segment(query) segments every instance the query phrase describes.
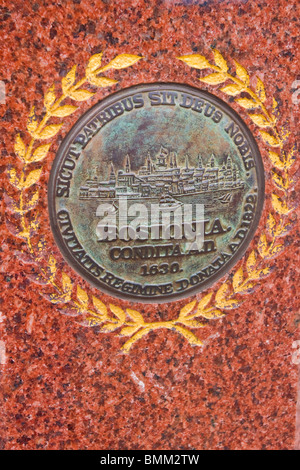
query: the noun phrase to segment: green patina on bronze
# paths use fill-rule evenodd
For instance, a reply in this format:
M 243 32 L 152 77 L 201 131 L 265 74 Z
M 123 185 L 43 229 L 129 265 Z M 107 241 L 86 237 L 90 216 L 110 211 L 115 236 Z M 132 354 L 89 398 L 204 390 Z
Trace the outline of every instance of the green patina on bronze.
M 116 296 L 147 302 L 160 302 L 190 295 L 205 288 L 225 273 L 244 253 L 257 226 L 263 203 L 264 185 L 263 169 L 260 155 L 252 135 L 239 116 L 224 103 L 210 94 L 194 88 L 173 83 L 141 85 L 112 95 L 95 106 L 81 118 L 67 136 L 60 148 L 52 169 L 49 187 L 49 200 L 51 224 L 57 242 L 65 258 L 80 274 L 97 287 Z M 199 249 L 189 250 L 188 239 L 152 238 L 150 212 L 154 203 L 175 208 L 188 204 L 204 204 L 204 245 Z M 102 218 L 96 214 L 100 204 L 108 204 L 113 207 L 117 225 L 124 216 L 119 197 L 126 197 L 129 210 L 132 204 L 144 204 L 149 213 L 148 238 L 135 240 L 121 240 L 118 235 L 111 240 L 99 240 L 97 229 Z

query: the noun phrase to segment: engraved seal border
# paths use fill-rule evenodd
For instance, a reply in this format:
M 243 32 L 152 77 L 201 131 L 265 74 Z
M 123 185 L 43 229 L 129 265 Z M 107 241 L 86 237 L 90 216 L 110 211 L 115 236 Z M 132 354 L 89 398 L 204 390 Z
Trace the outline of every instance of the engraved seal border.
M 244 254 L 248 247 L 258 226 L 264 202 L 264 171 L 262 159 L 257 145 L 249 129 L 239 115 L 222 100 L 208 92 L 186 84 L 156 82 L 133 86 L 114 93 L 97 103 L 91 108 L 79 119 L 68 133 L 59 148 L 53 163 L 48 185 L 48 206 L 51 226 L 57 245 L 68 264 L 93 286 L 112 296 L 127 300 L 149 304 L 154 303 L 163 303 L 189 297 L 206 289 L 211 286 L 233 267 Z M 64 158 L 68 151 L 70 145 L 81 131 L 87 125 L 102 111 L 109 106 L 136 93 L 152 92 L 161 90 L 176 91 L 189 94 L 203 99 L 222 111 L 238 126 L 248 142 L 255 166 L 257 181 L 257 204 L 251 226 L 241 244 L 237 250 L 226 264 L 199 286 L 195 285 L 182 292 L 167 294 L 151 298 L 120 292 L 101 281 L 97 282 L 93 276 L 87 272 L 80 263 L 71 255 L 61 234 L 58 224 L 55 206 L 55 183 Z
M 20 165 L 9 167 L 7 173 L 12 190 L 5 194 L 7 228 L 13 236 L 23 240 L 20 250 L 14 252 L 23 263 L 30 266 L 30 271 L 26 273 L 33 282 L 43 287 L 41 293 L 47 300 L 56 305 L 60 312 L 81 319 L 80 323 L 86 326 L 98 326 L 99 332 L 104 333 L 119 330 L 120 335 L 127 338 L 120 348 L 127 354 L 134 343 L 151 331 L 163 328 L 170 329 L 184 336 L 191 345 L 200 346 L 204 343 L 190 330 L 206 327 L 207 321 L 216 320 L 225 315 L 228 310 L 239 308 L 243 300 L 243 296 L 252 292 L 262 278 L 268 275 L 274 267 L 272 260 L 285 250 L 282 239 L 289 231 L 294 220 L 289 214 L 294 210 L 288 199 L 293 182 L 291 169 L 295 161 L 296 146 L 284 150 L 290 132 L 283 126 L 279 127 L 279 108 L 275 98 L 268 97 L 263 81 L 257 76 L 253 87 L 253 79 L 245 68 L 235 60 L 228 62 L 216 48 L 211 53 L 215 62 L 211 64 L 205 56 L 198 54 L 191 54 L 177 58 L 190 67 L 201 70 L 215 71 L 198 79 L 211 86 L 227 83 L 218 90 L 227 95 L 232 96 L 258 128 L 267 151 L 270 164 L 272 189 L 264 211 L 265 228 L 259 236 L 257 244 L 218 288 L 202 295 L 200 299 L 193 300 L 181 308 L 176 319 L 167 321 L 145 322 L 139 311 L 128 308 L 124 310 L 115 304 L 106 305 L 98 298 L 88 293 L 79 285 L 74 283 L 66 273 L 58 269 L 56 260 L 48 251 L 44 241 L 35 242 L 31 239 L 38 235 L 39 223 L 38 216 L 32 213 L 39 201 L 39 191 L 36 187 L 43 169 L 35 163 L 45 160 L 51 143 L 40 144 L 41 140 L 51 139 L 58 133 L 62 124 L 47 124 L 52 115 L 62 118 L 75 112 L 78 107 L 71 104 L 60 105 L 67 99 L 73 101 L 86 101 L 95 93 L 81 88 L 86 82 L 98 88 L 110 86 L 117 81 L 98 75 L 106 70 L 130 67 L 143 57 L 130 54 L 120 54 L 106 65 L 102 66 L 102 53 L 96 54 L 89 59 L 84 77 L 76 81 L 76 64 L 62 80 L 62 95 L 56 99 L 53 86 L 45 93 L 44 100 L 45 113 L 40 123 L 36 117 L 34 106 L 30 111 L 25 129 L 31 138 L 27 146 L 19 133 L 15 137 L 14 150 Z M 272 111 L 265 103 L 273 100 Z M 205 319 L 206 323 L 200 323 L 199 318 Z M 247 96 L 239 97 L 241 92 Z

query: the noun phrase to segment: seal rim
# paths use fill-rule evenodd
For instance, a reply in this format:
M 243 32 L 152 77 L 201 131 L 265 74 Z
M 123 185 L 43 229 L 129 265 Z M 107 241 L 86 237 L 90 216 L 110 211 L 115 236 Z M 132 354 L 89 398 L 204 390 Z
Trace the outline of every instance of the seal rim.
M 109 95 L 101 100 L 85 112 L 75 123 L 64 138 L 60 145 L 52 164 L 48 185 L 48 211 L 51 228 L 55 242 L 67 264 L 73 268 L 81 277 L 94 287 L 111 296 L 137 303 L 149 304 L 158 303 L 166 303 L 190 297 L 205 290 L 213 285 L 231 270 L 244 255 L 250 244 L 258 227 L 263 209 L 265 196 L 265 183 L 263 162 L 257 142 L 242 117 L 224 101 L 212 94 L 206 91 L 187 84 L 175 82 L 151 82 L 125 88 Z M 242 243 L 229 261 L 222 266 L 219 271 L 202 283 L 188 288 L 182 292 L 166 294 L 151 298 L 147 298 L 122 292 L 99 281 L 87 272 L 83 267 L 71 254 L 66 246 L 58 226 L 55 208 L 55 184 L 59 169 L 70 144 L 81 129 L 106 107 L 121 99 L 134 93 L 156 91 L 160 89 L 174 91 L 173 90 L 196 94 L 199 98 L 201 96 L 206 100 L 217 106 L 239 126 L 247 139 L 256 164 L 257 186 L 257 202 L 253 220 L 250 228 Z

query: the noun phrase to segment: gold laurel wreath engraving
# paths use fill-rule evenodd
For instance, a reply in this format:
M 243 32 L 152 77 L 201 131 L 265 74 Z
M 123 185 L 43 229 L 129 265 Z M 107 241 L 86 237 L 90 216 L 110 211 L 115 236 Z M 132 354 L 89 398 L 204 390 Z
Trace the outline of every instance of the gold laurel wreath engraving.
M 13 197 L 5 195 L 8 208 L 20 219 L 19 228 L 7 219 L 8 229 L 16 236 L 26 240 L 29 254 L 23 251 L 18 253 L 22 261 L 31 265 L 34 260 L 38 263 L 38 272 L 28 273 L 28 277 L 35 283 L 52 287 L 56 293 L 42 293 L 50 302 L 58 305 L 58 309 L 62 314 L 84 318 L 79 323 L 86 326 L 98 326 L 102 333 L 119 330 L 120 335 L 129 338 L 121 348 L 126 354 L 135 342 L 151 331 L 164 328 L 176 331 L 185 337 L 191 345 L 200 346 L 204 343 L 189 329 L 205 328 L 207 321 L 225 316 L 224 311 L 237 308 L 243 301 L 239 294 L 245 294 L 256 285 L 258 280 L 270 273 L 271 267 L 261 265 L 283 251 L 283 244 L 278 243 L 278 239 L 286 234 L 289 225 L 282 220 L 293 210 L 287 206 L 286 201 L 291 182 L 288 172 L 294 161 L 294 149 L 286 155 L 283 150 L 283 145 L 288 135 L 286 131 L 279 132 L 277 128 L 277 104 L 274 99 L 272 113 L 268 112 L 265 106 L 266 92 L 262 80 L 257 78 L 255 92 L 250 86 L 250 78 L 246 69 L 235 60 L 235 75 L 230 75 L 228 64 L 219 51 L 213 50 L 215 65 L 211 64 L 205 57 L 197 54 L 183 56 L 178 58 L 192 67 L 199 69 L 211 68 L 215 72 L 199 79 L 205 83 L 216 85 L 231 81 L 220 90 L 229 96 L 237 96 L 244 91 L 247 97 L 236 98 L 236 102 L 245 109 L 260 109 L 259 114 L 248 113 L 253 122 L 260 128 L 260 133 L 264 141 L 269 147 L 269 157 L 273 165 L 272 180 L 280 194 L 272 193 L 272 204 L 275 215 L 270 212 L 267 217 L 266 231 L 260 235 L 256 252 L 252 250 L 246 260 L 245 267 L 240 266 L 229 280 L 223 283 L 216 292 L 209 292 L 200 299 L 190 302 L 181 309 L 177 319 L 168 321 L 145 322 L 140 312 L 129 308 L 125 310 L 113 304 L 107 306 L 98 298 L 90 295 L 78 285 L 74 285 L 70 277 L 64 272 L 59 272 L 54 255 L 47 256 L 46 267 L 41 266 L 41 261 L 46 251 L 44 240 L 39 240 L 35 248 L 32 238 L 38 231 L 38 218 L 35 214 L 30 220 L 27 215 L 36 207 L 39 197 L 38 189 L 33 189 L 41 177 L 42 167 L 31 167 L 44 160 L 50 148 L 51 143 L 36 146 L 37 142 L 53 138 L 60 130 L 63 124 L 47 123 L 52 117 L 63 118 L 70 115 L 79 108 L 73 104 L 62 104 L 67 99 L 77 102 L 88 100 L 95 93 L 80 87 L 87 83 L 98 88 L 112 86 L 116 81 L 107 77 L 99 75 L 110 69 L 122 69 L 133 65 L 143 57 L 129 54 L 120 54 L 106 65 L 102 67 L 102 53 L 93 55 L 89 60 L 83 78 L 76 82 L 76 64 L 64 77 L 61 84 L 62 94 L 57 99 L 54 84 L 49 88 L 44 97 L 45 114 L 39 123 L 33 106 L 30 112 L 27 123 L 27 130 L 32 138 L 27 146 L 18 134 L 15 141 L 15 152 L 22 164 L 21 172 L 16 168 L 9 168 L 8 175 L 10 182 L 20 195 L 18 203 Z M 200 316 L 205 319 L 206 323 L 199 322 Z M 273 148 L 279 148 L 279 152 Z
M 211 85 L 224 85 L 219 90 L 227 95 L 236 97 L 235 101 L 245 110 L 250 118 L 259 129 L 260 135 L 267 146 L 269 158 L 273 166 L 271 177 L 276 190 L 271 194 L 272 211 L 268 212 L 266 230 L 260 235 L 257 248 L 257 252 L 253 249 L 246 260 L 246 269 L 241 266 L 233 275 L 232 282 L 226 281 L 216 294 L 219 308 L 226 309 L 228 300 L 232 300 L 232 295 L 245 293 L 254 287 L 259 279 L 269 274 L 271 270 L 270 266 L 261 267 L 261 265 L 283 251 L 284 245 L 277 240 L 287 233 L 290 223 L 285 223 L 284 219 L 294 209 L 287 206 L 288 190 L 293 182 L 288 173 L 295 160 L 295 147 L 287 154 L 283 151 L 284 144 L 289 134 L 284 128 L 280 132 L 277 127 L 278 115 L 278 105 L 274 97 L 271 114 L 267 109 L 265 105 L 267 98 L 264 82 L 257 76 L 255 90 L 251 89 L 249 72 L 234 59 L 235 69 L 235 75 L 230 73 L 228 63 L 217 49 L 212 49 L 215 64 L 211 64 L 207 58 L 199 54 L 185 55 L 177 58 L 189 66 L 201 70 L 210 69 L 215 72 L 200 78 L 202 82 Z M 238 306 L 240 302 L 235 300 L 232 305 Z M 238 97 L 242 93 L 247 96 Z

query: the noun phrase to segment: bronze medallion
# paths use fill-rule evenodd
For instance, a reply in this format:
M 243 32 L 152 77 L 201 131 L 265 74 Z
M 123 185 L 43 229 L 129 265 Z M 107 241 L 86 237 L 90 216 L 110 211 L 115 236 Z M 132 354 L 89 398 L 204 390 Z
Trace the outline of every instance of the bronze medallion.
M 78 120 L 63 142 L 54 161 L 49 183 L 49 209 L 51 225 L 57 244 L 68 263 L 84 278 L 97 288 L 114 296 L 141 302 L 164 302 L 188 296 L 205 289 L 227 272 L 245 252 L 257 227 L 264 200 L 264 176 L 262 160 L 253 136 L 241 118 L 225 103 L 211 94 L 189 86 L 173 83 L 157 83 L 136 86 L 111 95 L 97 104 Z

